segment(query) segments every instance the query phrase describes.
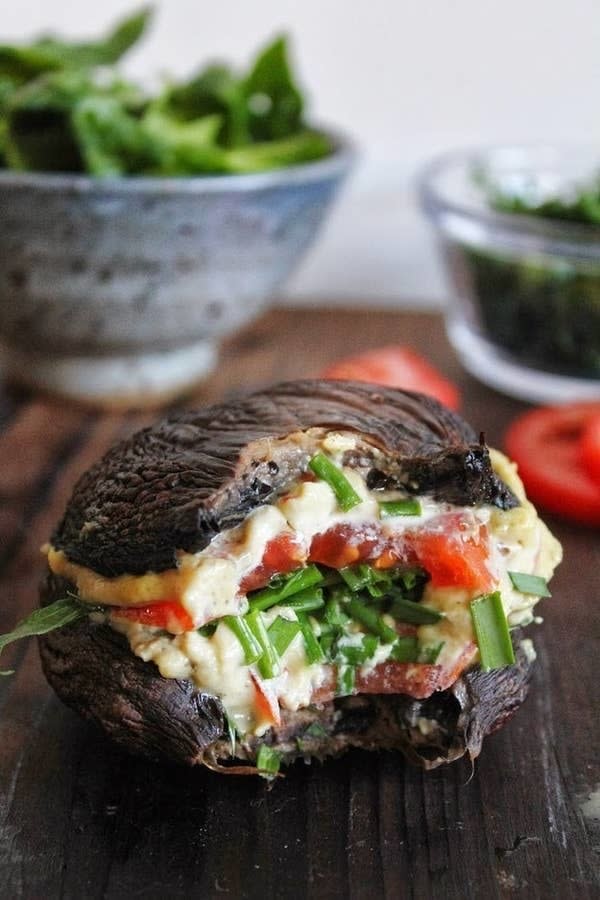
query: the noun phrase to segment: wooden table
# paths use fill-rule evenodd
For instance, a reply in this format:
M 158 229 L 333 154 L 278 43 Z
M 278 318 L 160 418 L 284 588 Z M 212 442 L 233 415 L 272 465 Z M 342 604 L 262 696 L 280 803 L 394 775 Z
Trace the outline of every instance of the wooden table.
M 406 766 L 399 755 L 354 753 L 329 765 L 297 766 L 269 791 L 263 782 L 149 764 L 127 757 L 58 702 L 42 677 L 34 640 L 7 647 L 1 660 L 17 674 L 0 680 L 0 898 L 54 898 L 296 898 L 573 898 L 600 897 L 600 822 L 583 816 L 582 805 L 600 786 L 600 614 L 600 543 L 597 533 L 547 519 L 565 546 L 566 559 L 553 582 L 554 598 L 543 603 L 544 627 L 531 629 L 539 655 L 530 699 L 507 728 L 487 740 L 473 773 L 466 762 L 427 774 Z M 36 604 L 36 588 L 43 567 L 39 549 L 61 512 L 76 477 L 117 438 L 151 419 L 149 414 L 100 415 L 37 399 L 0 395 L 0 630 L 4 632 Z M 462 387 L 466 417 L 496 445 L 520 405 L 479 386 L 461 371 L 445 340 L 439 317 L 404 313 L 279 311 L 270 313 L 226 345 L 216 374 L 193 402 L 202 403 L 275 380 L 316 374 L 327 361 L 352 351 L 393 341 L 413 343 Z

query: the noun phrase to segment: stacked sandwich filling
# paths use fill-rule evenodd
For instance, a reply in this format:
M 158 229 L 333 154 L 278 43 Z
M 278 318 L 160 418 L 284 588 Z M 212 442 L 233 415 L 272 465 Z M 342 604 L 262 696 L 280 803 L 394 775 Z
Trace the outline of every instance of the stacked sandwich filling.
M 241 524 L 216 536 L 201 552 L 178 552 L 177 567 L 156 573 L 107 577 L 70 561 L 63 551 L 49 548 L 49 567 L 75 584 L 79 598 L 97 607 L 91 615 L 123 634 L 136 656 L 155 664 L 163 677 L 190 680 L 203 690 L 220 698 L 232 725 L 240 734 L 261 734 L 281 721 L 282 710 L 294 710 L 356 693 L 399 693 L 422 698 L 450 686 L 467 667 L 483 660 L 482 640 L 473 611 L 482 600 L 507 629 L 533 620 L 533 608 L 561 557 L 560 547 L 526 499 L 514 467 L 502 454 L 490 451 L 495 472 L 520 500 L 520 505 L 504 510 L 491 505 L 461 507 L 404 490 L 386 490 L 370 483 L 367 470 L 350 464 L 357 438 L 340 430 L 324 437 L 304 473 L 273 500 L 253 510 Z

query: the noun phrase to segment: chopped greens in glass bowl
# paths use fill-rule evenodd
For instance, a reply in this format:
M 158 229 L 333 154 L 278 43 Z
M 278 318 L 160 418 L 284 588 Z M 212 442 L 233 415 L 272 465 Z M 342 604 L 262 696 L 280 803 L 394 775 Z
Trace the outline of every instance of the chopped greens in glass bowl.
M 425 171 L 421 184 L 422 204 L 437 230 L 453 290 L 447 316 L 448 335 L 468 371 L 489 385 L 524 399 L 541 402 L 600 397 L 600 148 L 536 146 L 523 146 L 451 154 L 434 161 Z

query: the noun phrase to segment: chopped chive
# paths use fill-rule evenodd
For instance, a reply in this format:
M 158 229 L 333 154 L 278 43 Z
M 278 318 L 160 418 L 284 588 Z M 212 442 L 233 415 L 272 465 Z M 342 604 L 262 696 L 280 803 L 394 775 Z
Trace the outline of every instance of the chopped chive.
M 339 570 L 339 573 L 345 583 L 354 593 L 365 588 L 369 582 L 370 578 L 369 571 L 369 567 L 365 565 L 351 567 L 345 567 Z
M 373 657 L 379 644 L 379 640 L 377 636 L 370 634 L 365 634 L 362 639 L 360 645 L 353 644 L 338 646 L 338 653 L 348 665 L 358 666 L 363 664 Z
M 514 664 L 515 658 L 505 613 L 502 604 L 500 592 L 494 592 L 480 597 L 471 602 L 470 611 L 479 648 L 482 671 L 487 671 Z
M 391 501 L 382 501 L 378 504 L 381 518 L 389 518 L 399 516 L 420 516 L 422 512 L 421 505 L 418 500 L 408 498 L 406 499 Z
M 317 663 L 325 661 L 325 655 L 319 643 L 306 613 L 297 613 L 298 622 L 304 639 L 306 657 L 309 663 Z
M 327 732 L 323 726 L 318 722 L 312 722 L 308 727 L 303 733 L 302 737 L 319 738 L 325 738 L 328 736 Z
M 330 587 L 339 586 L 341 583 L 341 579 L 338 570 L 330 569 L 325 569 L 325 571 L 322 570 L 323 580 L 320 584 L 321 587 Z
M 270 640 L 263 620 L 259 610 L 255 610 L 248 613 L 245 618 L 251 631 L 261 648 L 262 652 L 257 664 L 261 675 L 266 679 L 275 677 L 279 671 L 279 659 L 276 651 Z
M 426 577 L 422 569 L 416 568 L 406 569 L 399 573 L 398 574 L 398 579 L 401 583 L 402 587 L 405 591 L 411 591 L 422 581 L 426 580 Z
M 336 636 L 333 634 L 322 634 L 319 638 L 319 642 L 322 652 L 327 660 L 332 661 L 335 655 L 334 649 L 336 642 Z
M 279 771 L 281 762 L 281 758 L 279 753 L 267 745 L 261 745 L 257 755 L 256 765 L 260 775 L 268 780 L 273 779 Z
M 546 580 L 542 577 L 530 574 L 509 571 L 508 574 L 515 589 L 523 593 L 534 595 L 541 597 L 552 597 Z
M 243 650 L 246 664 L 250 665 L 261 658 L 263 651 L 262 646 L 257 639 L 245 618 L 240 616 L 225 616 L 222 621 L 234 634 L 238 640 Z
M 416 662 L 418 658 L 418 642 L 416 637 L 412 636 L 400 636 L 397 637 L 390 655 L 390 659 L 399 662 Z
M 288 600 L 285 600 L 282 605 L 297 612 L 307 612 L 316 610 L 325 606 L 325 602 L 322 589 L 313 587 L 300 592 Z
M 429 664 L 434 664 L 437 660 L 445 642 L 441 640 L 438 644 L 421 647 L 418 656 L 418 662 Z
M 358 566 L 346 567 L 338 571 L 346 585 L 354 592 L 365 589 L 374 597 L 379 597 L 384 595 L 386 591 L 390 589 L 393 583 L 390 574 L 382 570 L 379 571 L 367 564 L 359 564 Z
M 342 629 L 351 620 L 342 610 L 341 602 L 334 597 L 330 597 L 326 604 L 324 612 L 324 621 L 328 624 Z
M 347 511 L 362 502 L 361 498 L 354 489 L 342 471 L 326 456 L 322 453 L 317 453 L 309 462 L 309 467 L 317 477 L 326 482 L 331 487 L 334 492 L 340 507 L 343 511 Z
M 205 625 L 198 628 L 197 631 L 200 635 L 206 638 L 209 638 L 213 636 L 216 630 L 218 623 L 213 621 Z
M 352 694 L 355 687 L 355 667 L 343 665 L 338 668 L 337 674 L 336 695 L 339 696 L 346 696 Z
M 314 743 L 328 737 L 328 733 L 319 722 L 313 722 L 305 730 L 300 737 L 296 738 L 296 744 L 299 751 L 303 753 L 309 751 L 311 747 Z
M 228 732 L 229 741 L 230 745 L 230 752 L 231 758 L 235 756 L 237 736 L 237 728 L 232 718 L 226 713 L 226 720 Z
M 371 632 L 379 636 L 384 643 L 393 643 L 396 639 L 397 635 L 395 630 L 389 626 L 377 612 L 373 609 L 364 605 L 358 598 L 353 598 L 348 604 L 347 608 L 352 618 L 364 625 Z
M 352 597 L 352 592 L 344 583 L 343 585 L 339 585 L 332 588 L 329 594 L 330 598 L 339 604 L 346 604 Z
M 311 564 L 290 574 L 283 579 L 279 577 L 273 580 L 272 585 L 254 593 L 249 598 L 250 610 L 265 610 L 310 587 L 320 584 L 323 580 L 323 576 L 317 566 Z
M 390 611 L 391 615 L 399 621 L 410 624 L 421 625 L 433 624 L 439 621 L 443 618 L 443 614 L 436 610 L 405 598 L 401 596 L 396 596 L 393 601 Z
M 279 616 L 271 623 L 268 629 L 269 638 L 279 656 L 283 656 L 289 646 L 295 637 L 300 632 L 300 627 L 297 621 L 292 621 Z

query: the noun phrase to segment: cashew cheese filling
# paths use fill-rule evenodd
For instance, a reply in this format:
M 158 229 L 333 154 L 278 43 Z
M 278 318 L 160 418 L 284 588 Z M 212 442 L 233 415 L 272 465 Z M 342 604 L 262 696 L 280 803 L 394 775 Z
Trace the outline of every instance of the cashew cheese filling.
M 92 604 L 91 615 L 123 634 L 135 656 L 155 664 L 163 677 L 190 680 L 199 688 L 220 698 L 232 726 L 242 735 L 260 735 L 281 721 L 282 710 L 295 710 L 353 693 L 401 693 L 423 698 L 452 684 L 462 671 L 478 661 L 485 668 L 511 663 L 509 629 L 533 622 L 533 610 L 561 558 L 561 548 L 527 500 L 514 465 L 498 451 L 490 450 L 493 469 L 519 500 L 520 505 L 506 511 L 491 505 L 461 507 L 401 491 L 369 489 L 364 470 L 343 464 L 356 441 L 350 433 L 336 432 L 325 437 L 303 476 L 271 502 L 255 509 L 240 525 L 218 535 L 199 553 L 178 553 L 176 567 L 162 572 L 106 577 L 70 561 L 63 551 L 48 548 L 50 570 L 72 582 L 81 601 Z

